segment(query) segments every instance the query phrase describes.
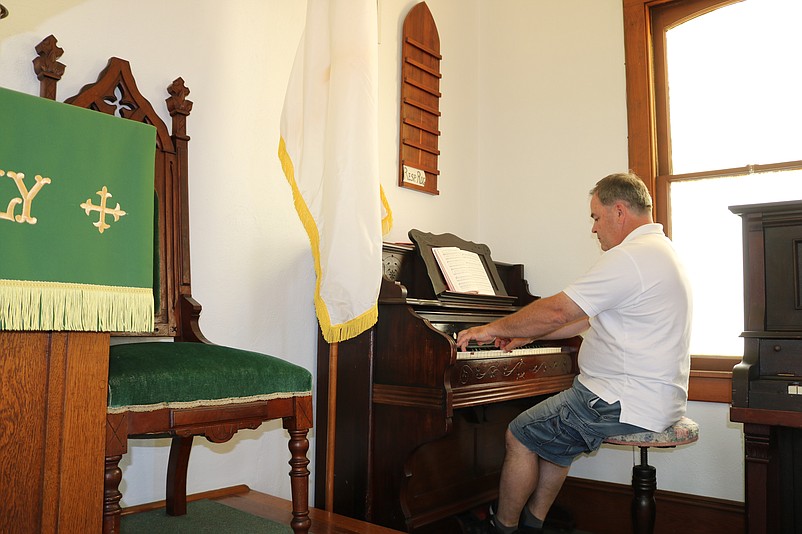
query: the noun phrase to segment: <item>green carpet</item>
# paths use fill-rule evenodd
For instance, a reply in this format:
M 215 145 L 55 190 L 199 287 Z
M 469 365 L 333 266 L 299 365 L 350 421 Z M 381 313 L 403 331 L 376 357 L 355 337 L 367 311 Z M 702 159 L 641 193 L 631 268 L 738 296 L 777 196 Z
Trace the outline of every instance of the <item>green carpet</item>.
M 281 534 L 292 533 L 292 529 L 287 525 L 281 524 L 243 512 L 222 504 L 207 500 L 200 500 L 187 503 L 187 515 L 174 517 L 167 515 L 165 510 L 161 509 L 124 516 L 121 520 L 121 534 L 228 534 Z

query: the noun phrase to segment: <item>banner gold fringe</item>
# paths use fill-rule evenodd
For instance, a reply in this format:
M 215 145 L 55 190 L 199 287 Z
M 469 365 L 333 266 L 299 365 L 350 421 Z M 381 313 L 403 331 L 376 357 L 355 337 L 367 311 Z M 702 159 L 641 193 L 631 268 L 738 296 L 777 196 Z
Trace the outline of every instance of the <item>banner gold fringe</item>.
M 35 331 L 57 331 L 150 332 L 154 330 L 154 305 L 152 289 L 51 282 L 0 280 L 0 330 Z
M 387 214 L 382 218 L 382 235 L 384 236 L 388 234 L 392 228 L 393 222 L 392 212 L 387 199 L 384 192 L 383 187 L 380 186 L 380 195 L 382 204 Z
M 316 275 L 315 295 L 314 299 L 316 312 L 324 339 L 329 343 L 344 341 L 354 337 L 373 326 L 377 322 L 378 314 L 378 309 L 376 304 L 362 314 L 342 324 L 332 325 L 325 303 L 320 295 L 321 275 L 319 233 L 314 219 L 297 185 L 294 174 L 294 167 L 283 138 L 280 138 L 278 154 L 285 176 L 291 187 L 296 210 L 309 238 L 313 256 L 314 268 Z M 382 232 L 386 235 L 392 224 L 392 215 L 387 201 L 383 191 L 380 186 L 381 200 L 387 213 L 382 222 Z

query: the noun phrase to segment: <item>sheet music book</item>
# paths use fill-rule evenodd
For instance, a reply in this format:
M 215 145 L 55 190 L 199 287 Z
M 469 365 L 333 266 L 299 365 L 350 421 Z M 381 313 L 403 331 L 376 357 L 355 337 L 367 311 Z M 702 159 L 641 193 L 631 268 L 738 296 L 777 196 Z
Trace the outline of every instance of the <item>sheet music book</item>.
M 433 247 L 432 252 L 442 272 L 450 291 L 461 293 L 466 293 L 484 295 L 495 295 L 495 291 L 480 256 L 476 253 L 455 247 Z

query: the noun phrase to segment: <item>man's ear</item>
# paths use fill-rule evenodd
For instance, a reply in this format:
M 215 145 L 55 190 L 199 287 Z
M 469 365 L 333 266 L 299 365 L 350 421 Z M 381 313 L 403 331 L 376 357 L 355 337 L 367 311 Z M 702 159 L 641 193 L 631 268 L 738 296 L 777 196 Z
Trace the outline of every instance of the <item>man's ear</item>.
M 627 214 L 627 206 L 622 202 L 616 202 L 613 206 L 613 213 L 616 217 L 617 221 L 623 219 Z

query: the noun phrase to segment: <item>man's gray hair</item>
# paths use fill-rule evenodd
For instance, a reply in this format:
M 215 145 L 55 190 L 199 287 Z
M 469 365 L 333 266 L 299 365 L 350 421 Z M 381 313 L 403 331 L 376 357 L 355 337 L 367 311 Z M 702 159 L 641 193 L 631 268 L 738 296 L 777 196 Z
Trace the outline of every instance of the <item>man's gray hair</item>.
M 619 173 L 611 174 L 598 181 L 594 187 L 590 190 L 590 194 L 597 196 L 602 205 L 609 206 L 618 201 L 623 201 L 634 211 L 644 215 L 652 210 L 652 198 L 644 182 L 636 174 L 631 173 Z

